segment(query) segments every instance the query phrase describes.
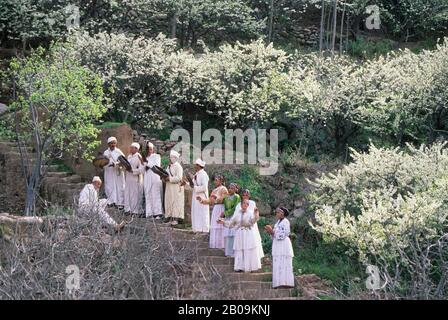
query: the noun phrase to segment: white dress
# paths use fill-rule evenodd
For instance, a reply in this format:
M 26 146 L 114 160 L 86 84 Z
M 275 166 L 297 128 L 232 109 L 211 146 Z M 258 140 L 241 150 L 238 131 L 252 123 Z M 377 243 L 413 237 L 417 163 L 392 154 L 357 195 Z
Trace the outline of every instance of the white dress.
M 256 222 L 254 225 L 256 239 L 257 245 L 257 250 L 259 257 L 259 259 L 262 259 L 264 257 L 264 253 L 262 245 L 262 241 L 260 233 L 258 228 L 258 224 Z M 253 200 L 249 200 L 249 205 L 248 210 L 250 210 L 254 211 L 256 204 Z M 235 212 L 237 212 L 241 210 L 241 201 L 236 207 Z
M 285 217 L 284 219 L 277 221 L 273 229 L 274 231 L 272 247 L 273 267 L 273 274 L 272 279 L 274 288 L 281 286 L 287 286 L 294 287 L 294 278 L 292 262 L 294 254 L 291 241 L 289 237 L 290 231 L 290 223 Z
M 222 204 L 223 199 L 228 193 L 226 186 L 219 186 L 212 191 L 211 196 L 216 196 L 215 204 L 214 204 L 211 216 L 210 231 L 209 247 L 211 248 L 224 249 L 225 245 L 224 244 L 224 229 L 223 225 L 217 223 L 218 219 L 223 215 L 224 211 L 224 204 Z
M 192 228 L 194 232 L 203 232 L 208 233 L 210 228 L 210 213 L 208 204 L 201 204 L 195 197 L 199 196 L 203 199 L 208 199 L 208 186 L 209 178 L 207 173 L 202 169 L 196 173 L 193 179 L 194 186 L 192 196 L 192 213 L 191 217 L 192 221 Z
M 146 217 L 162 215 L 163 214 L 162 205 L 162 201 L 163 185 L 159 175 L 155 174 L 151 169 L 146 170 L 146 169 L 155 166 L 153 165 L 161 166 L 161 158 L 159 154 L 152 154 L 146 158 L 147 162 L 144 167 L 144 181 L 145 209 Z
M 83 214 L 92 215 L 97 215 L 102 223 L 109 225 L 116 226 L 117 224 L 108 214 L 105 209 L 107 205 L 107 199 L 99 199 L 98 192 L 95 188 L 93 184 L 87 184 L 80 193 L 79 200 L 79 209 Z
M 243 271 L 247 272 L 254 271 L 261 269 L 261 261 L 259 257 L 257 238 L 256 234 L 257 232 L 254 227 L 256 223 L 256 218 L 253 210 L 247 209 L 247 211 L 243 213 L 241 209 L 235 213 L 229 221 L 224 221 L 224 225 L 227 227 L 231 227 L 235 228 L 235 234 L 233 250 L 234 250 L 234 271 Z
M 141 156 L 139 153 L 131 154 L 127 158 L 132 168 L 132 172 L 126 171 L 125 201 L 125 205 L 124 208 L 125 212 L 129 212 L 133 214 L 137 214 L 141 212 L 141 203 L 143 192 L 143 187 L 141 173 L 142 171 Z
M 109 164 L 104 167 L 104 181 L 105 191 L 107 198 L 107 204 L 115 204 L 119 206 L 124 206 L 124 199 L 125 177 L 123 169 L 119 165 L 118 157 L 121 155 L 124 156 L 121 150 L 116 147 L 112 152 L 109 148 L 104 152 L 104 156 L 109 157 Z

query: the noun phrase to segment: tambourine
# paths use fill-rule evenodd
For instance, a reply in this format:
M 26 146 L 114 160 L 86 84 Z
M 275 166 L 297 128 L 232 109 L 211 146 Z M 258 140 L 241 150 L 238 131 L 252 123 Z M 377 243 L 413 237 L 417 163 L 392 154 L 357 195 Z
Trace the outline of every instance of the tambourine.
M 118 160 L 123 167 L 128 171 L 130 172 L 132 171 L 132 167 L 128 160 L 123 156 L 121 154 L 118 158 Z
M 162 178 L 164 178 L 169 177 L 169 173 L 164 169 L 156 165 L 150 167 L 151 171 L 158 175 Z

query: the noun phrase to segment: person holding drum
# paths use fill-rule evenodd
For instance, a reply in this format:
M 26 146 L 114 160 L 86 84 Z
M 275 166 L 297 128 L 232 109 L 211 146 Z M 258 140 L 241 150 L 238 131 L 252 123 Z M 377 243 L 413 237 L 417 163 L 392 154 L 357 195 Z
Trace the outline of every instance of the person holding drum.
M 104 152 L 104 156 L 109 159 L 109 163 L 104 167 L 104 177 L 105 191 L 107 198 L 107 206 L 118 206 L 119 210 L 124 208 L 124 200 L 125 178 L 124 171 L 122 167 L 120 166 L 119 157 L 124 155 L 122 151 L 117 148 L 117 139 L 114 137 L 109 137 L 107 141 L 109 148 Z

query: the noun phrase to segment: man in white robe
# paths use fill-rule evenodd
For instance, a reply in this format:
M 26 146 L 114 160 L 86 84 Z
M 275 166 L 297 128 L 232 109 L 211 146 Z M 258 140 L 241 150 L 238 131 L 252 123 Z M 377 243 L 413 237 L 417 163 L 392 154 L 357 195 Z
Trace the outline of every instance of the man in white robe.
M 208 233 L 210 228 L 210 219 L 209 204 L 202 204 L 200 200 L 203 198 L 208 199 L 209 195 L 208 191 L 209 175 L 204 171 L 205 163 L 202 159 L 197 159 L 195 163 L 195 167 L 196 173 L 194 176 L 193 181 L 194 185 L 192 199 L 192 228 L 194 232 L 204 232 Z
M 141 210 L 141 204 L 143 189 L 142 173 L 143 169 L 143 161 L 142 157 L 139 152 L 140 144 L 136 142 L 131 144 L 130 153 L 127 158 L 131 166 L 131 170 L 126 172 L 125 198 L 124 209 L 126 214 L 139 214 Z
M 150 142 L 148 142 L 146 148 L 147 154 L 144 169 L 144 182 L 145 208 L 146 218 L 153 217 L 160 219 L 163 214 L 162 205 L 162 200 L 163 186 L 162 181 L 159 175 L 155 174 L 151 169 L 154 165 L 161 166 L 161 159 L 160 155 L 154 152 L 154 145 Z
M 174 150 L 171 150 L 170 155 L 170 163 L 166 170 L 170 174 L 165 180 L 166 184 L 165 193 L 165 216 L 170 224 L 174 225 L 178 224 L 178 220 L 184 220 L 184 200 L 185 196 L 184 191 L 184 187 L 182 183 L 183 175 L 183 168 L 179 162 L 180 154 Z
M 107 140 L 109 148 L 104 152 L 104 156 L 106 156 L 109 160 L 109 164 L 104 167 L 104 173 L 105 191 L 107 198 L 107 204 L 110 206 L 118 206 L 118 208 L 122 209 L 124 205 L 124 199 L 125 177 L 124 172 L 118 160 L 119 155 L 124 156 L 123 152 L 116 147 L 117 143 L 117 139 L 115 137 L 111 137 Z
M 90 184 L 85 185 L 80 194 L 78 206 L 79 210 L 82 214 L 93 215 L 98 215 L 100 221 L 106 225 L 112 226 L 116 231 L 120 231 L 125 226 L 125 222 L 118 224 L 114 221 L 106 211 L 105 209 L 107 205 L 107 199 L 99 199 L 98 191 L 101 187 L 102 183 L 101 179 L 97 176 L 95 176 Z

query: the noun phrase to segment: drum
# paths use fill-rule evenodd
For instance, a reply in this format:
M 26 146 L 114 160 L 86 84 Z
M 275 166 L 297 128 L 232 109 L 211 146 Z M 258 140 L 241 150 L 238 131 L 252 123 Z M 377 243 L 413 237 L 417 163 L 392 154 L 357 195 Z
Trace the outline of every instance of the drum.
M 128 171 L 130 172 L 132 171 L 132 167 L 128 160 L 123 156 L 121 154 L 118 158 L 118 160 L 123 167 Z
M 164 169 L 156 165 L 155 165 L 150 168 L 154 173 L 158 175 L 162 178 L 165 178 L 169 176 L 168 172 Z
M 109 164 L 109 160 L 106 156 L 102 155 L 97 156 L 92 162 L 95 167 L 103 169 L 102 168 Z

